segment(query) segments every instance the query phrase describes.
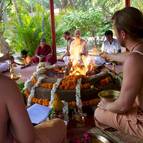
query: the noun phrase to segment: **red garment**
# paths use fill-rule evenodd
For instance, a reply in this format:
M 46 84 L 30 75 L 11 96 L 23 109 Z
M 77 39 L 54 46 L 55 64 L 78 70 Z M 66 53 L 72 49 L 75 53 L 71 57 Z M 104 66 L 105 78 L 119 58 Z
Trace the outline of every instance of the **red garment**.
M 43 48 L 40 46 L 36 49 L 36 53 L 35 54 L 39 56 L 42 55 L 43 56 L 47 56 L 50 52 L 51 54 L 51 47 L 49 45 L 45 44 Z
M 45 44 L 43 48 L 40 46 L 36 49 L 35 55 L 41 56 L 44 56 L 41 61 L 44 62 L 48 62 L 52 64 L 54 64 L 56 62 L 54 57 L 52 55 L 52 51 L 50 46 L 46 44 Z M 34 63 L 38 63 L 39 62 L 39 58 L 36 56 L 35 57 L 34 56 L 32 60 L 33 62 Z

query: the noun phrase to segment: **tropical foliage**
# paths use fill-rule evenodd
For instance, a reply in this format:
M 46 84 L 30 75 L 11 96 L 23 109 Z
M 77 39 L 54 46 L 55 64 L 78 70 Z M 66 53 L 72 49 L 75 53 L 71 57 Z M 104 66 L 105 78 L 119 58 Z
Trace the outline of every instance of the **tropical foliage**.
M 1 40 L 8 42 L 13 51 L 19 51 L 23 49 L 28 49 L 32 55 L 37 46 L 41 37 L 45 37 L 48 43 L 51 44 L 50 16 L 49 9 L 49 0 L 1 0 L 0 3 L 0 44 L 4 43 Z M 125 4 L 123 0 L 54 0 L 55 8 L 59 10 L 55 17 L 56 25 L 56 43 L 58 47 L 64 44 L 62 39 L 62 35 L 64 31 L 70 30 L 72 32 L 77 28 L 81 29 L 83 36 L 93 36 L 97 35 L 99 36 L 103 35 L 104 31 L 112 28 L 110 20 L 114 12 L 119 9 L 123 8 Z M 143 0 L 132 0 L 131 4 L 143 11 Z

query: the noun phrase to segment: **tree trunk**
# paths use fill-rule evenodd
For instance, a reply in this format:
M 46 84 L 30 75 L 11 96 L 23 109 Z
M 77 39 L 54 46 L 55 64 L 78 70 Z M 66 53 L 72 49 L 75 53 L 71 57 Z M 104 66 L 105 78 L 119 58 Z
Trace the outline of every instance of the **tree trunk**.
M 0 5 L 0 52 L 1 54 L 4 50 L 5 52 L 5 49 L 9 49 L 9 45 L 8 44 L 5 40 L 5 39 L 3 35 L 4 31 L 4 29 L 1 25 L 3 24 L 1 23 L 5 21 L 4 20 L 3 17 L 4 19 L 5 5 L 4 0 L 1 0 Z
M 69 3 L 71 7 L 74 7 L 73 0 L 69 0 Z
M 19 24 L 22 26 L 23 25 L 20 14 L 17 4 L 17 1 L 16 0 L 12 0 L 13 3 L 15 8 L 16 13 L 18 20 Z
M 46 36 L 45 35 L 45 25 L 44 12 L 42 14 L 42 24 L 41 22 L 42 26 L 42 30 L 43 34 L 42 37 Z M 41 0 L 41 4 L 44 8 L 44 2 L 45 1 Z
M 66 0 L 61 0 L 62 8 L 63 9 L 65 9 L 67 7 L 68 3 L 68 1 Z
M 0 5 L 0 23 L 2 20 L 3 15 L 3 11 L 4 7 L 3 9 L 4 5 L 4 0 L 1 0 Z

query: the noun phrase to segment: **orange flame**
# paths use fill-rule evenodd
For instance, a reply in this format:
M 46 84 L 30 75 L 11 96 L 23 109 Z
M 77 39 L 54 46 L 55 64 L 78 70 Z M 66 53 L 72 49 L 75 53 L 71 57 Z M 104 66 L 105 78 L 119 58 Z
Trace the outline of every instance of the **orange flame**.
M 74 43 L 71 44 L 70 53 L 71 54 L 70 58 L 72 65 L 71 69 L 69 74 L 72 75 L 86 75 L 87 73 L 95 68 L 95 65 L 93 61 L 90 57 L 90 56 L 81 55 L 81 54 L 83 50 L 83 46 L 81 42 L 80 43 L 80 39 L 76 39 L 74 42 Z

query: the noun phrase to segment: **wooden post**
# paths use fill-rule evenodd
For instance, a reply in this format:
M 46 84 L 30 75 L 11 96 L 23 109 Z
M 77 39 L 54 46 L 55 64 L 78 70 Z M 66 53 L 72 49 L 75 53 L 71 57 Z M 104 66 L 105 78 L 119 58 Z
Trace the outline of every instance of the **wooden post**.
M 56 38 L 55 27 L 55 23 L 54 10 L 54 0 L 50 0 L 50 11 L 51 21 L 51 25 L 52 39 L 52 54 L 55 61 L 56 62 L 57 61 L 56 50 Z
M 130 0 L 125 0 L 125 5 L 126 7 L 130 7 Z

